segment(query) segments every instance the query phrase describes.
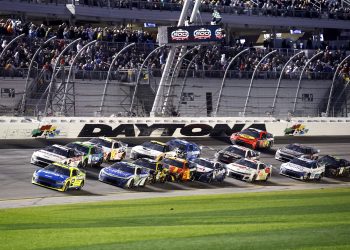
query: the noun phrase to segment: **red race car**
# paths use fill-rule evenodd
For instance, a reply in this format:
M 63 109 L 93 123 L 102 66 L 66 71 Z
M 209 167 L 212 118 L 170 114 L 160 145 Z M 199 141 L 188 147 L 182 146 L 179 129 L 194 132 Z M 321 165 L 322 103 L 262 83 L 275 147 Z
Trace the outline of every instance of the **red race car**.
M 272 134 L 265 131 L 253 128 L 247 128 L 240 132 L 232 134 L 230 138 L 231 142 L 234 144 L 238 144 L 247 145 L 253 148 L 253 149 L 262 148 L 271 148 L 274 142 L 274 138 Z

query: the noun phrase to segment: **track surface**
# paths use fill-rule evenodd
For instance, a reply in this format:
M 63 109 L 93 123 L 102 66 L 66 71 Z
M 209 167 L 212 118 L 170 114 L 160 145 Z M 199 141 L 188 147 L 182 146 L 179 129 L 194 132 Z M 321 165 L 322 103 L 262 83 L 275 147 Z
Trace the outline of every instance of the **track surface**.
M 98 181 L 97 179 L 100 168 L 88 168 L 86 185 L 82 191 L 73 190 L 63 193 L 41 187 L 31 184 L 31 179 L 33 172 L 39 167 L 29 164 L 31 155 L 36 149 L 23 148 L 21 149 L 0 149 L 0 181 L 1 185 L 0 200 L 0 208 L 31 206 L 96 201 L 108 200 L 133 199 L 155 197 L 164 197 L 188 195 L 203 194 L 215 194 L 241 192 L 271 191 L 301 189 L 328 188 L 346 186 L 350 186 L 350 178 L 325 178 L 320 182 L 313 181 L 305 182 L 278 175 L 280 162 L 274 159 L 274 151 L 283 144 L 275 144 L 274 148 L 270 151 L 261 153 L 261 161 L 274 165 L 272 176 L 267 183 L 249 183 L 230 178 L 226 178 L 223 183 L 215 183 L 209 184 L 200 182 L 176 183 L 170 183 L 149 185 L 144 188 L 138 188 L 131 190 L 126 190 L 107 184 Z M 321 150 L 321 155 L 326 154 L 331 154 L 339 157 L 350 158 L 350 143 L 315 143 L 311 144 Z M 213 140 L 208 140 L 201 142 L 204 147 L 201 157 L 213 157 L 216 151 L 228 145 L 225 141 Z

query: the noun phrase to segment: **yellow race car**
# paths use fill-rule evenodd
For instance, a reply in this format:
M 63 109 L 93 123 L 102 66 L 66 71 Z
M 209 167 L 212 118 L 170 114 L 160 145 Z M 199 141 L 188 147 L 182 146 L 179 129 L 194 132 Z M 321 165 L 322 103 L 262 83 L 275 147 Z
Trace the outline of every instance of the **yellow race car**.
M 86 178 L 86 174 L 76 167 L 74 167 L 60 163 L 55 162 L 49 165 L 44 168 L 36 170 L 33 174 L 32 183 L 37 185 L 42 186 L 63 192 L 69 189 L 76 189 L 80 190 L 84 186 Z
M 100 137 L 96 138 L 92 138 L 89 142 L 103 149 L 104 155 L 104 161 L 108 162 L 111 161 L 119 161 L 123 160 L 126 156 L 126 152 L 128 144 L 110 138 L 104 137 Z

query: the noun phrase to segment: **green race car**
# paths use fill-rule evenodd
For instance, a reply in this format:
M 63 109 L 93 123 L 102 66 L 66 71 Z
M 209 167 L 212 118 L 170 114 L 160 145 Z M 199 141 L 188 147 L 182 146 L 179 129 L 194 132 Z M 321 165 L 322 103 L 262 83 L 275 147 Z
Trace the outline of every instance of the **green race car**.
M 83 168 L 89 166 L 99 166 L 102 164 L 103 160 L 103 155 L 104 157 L 103 151 L 101 148 L 88 142 L 71 142 L 73 143 L 68 143 L 66 146 L 70 148 L 74 149 L 82 153 L 83 153 L 82 166 Z

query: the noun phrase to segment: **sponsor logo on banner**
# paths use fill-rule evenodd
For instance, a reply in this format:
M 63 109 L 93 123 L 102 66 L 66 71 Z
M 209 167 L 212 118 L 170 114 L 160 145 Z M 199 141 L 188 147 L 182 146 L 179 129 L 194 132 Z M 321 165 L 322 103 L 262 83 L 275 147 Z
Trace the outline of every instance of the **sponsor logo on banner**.
M 48 125 L 44 125 L 37 129 L 34 129 L 32 132 L 32 137 L 48 137 L 52 138 L 60 134 L 60 130 L 57 130 L 57 127 L 49 124 Z
M 210 39 L 211 37 L 211 31 L 209 29 L 201 28 L 202 29 L 195 30 L 194 33 L 194 38 L 197 39 Z
M 299 135 L 303 135 L 307 133 L 309 131 L 304 124 L 294 124 L 294 125 L 290 127 L 285 129 L 284 131 L 285 135 L 294 135 L 292 136 Z
M 171 36 L 172 40 L 182 41 L 183 40 L 188 40 L 189 36 L 189 32 L 187 30 L 179 29 L 171 32 Z
M 125 124 L 123 123 L 114 128 L 112 126 L 105 124 L 85 124 L 77 137 L 100 137 L 98 136 L 115 137 L 121 136 L 130 137 L 151 137 L 153 132 L 160 133 L 160 136 L 170 137 L 168 136 L 200 137 L 208 136 L 215 137 L 227 137 L 235 133 L 239 132 L 246 127 L 257 128 L 257 129 L 266 130 L 266 127 L 264 123 L 250 124 L 250 127 L 243 123 L 235 124 L 232 127 L 227 124 L 215 124 L 214 126 L 207 124 L 197 123 L 193 124 L 171 123 L 173 124 L 166 123 L 146 124 L 142 123 L 132 124 Z
M 222 39 L 223 37 L 222 30 L 223 29 L 219 28 L 215 30 L 215 35 L 217 39 Z

